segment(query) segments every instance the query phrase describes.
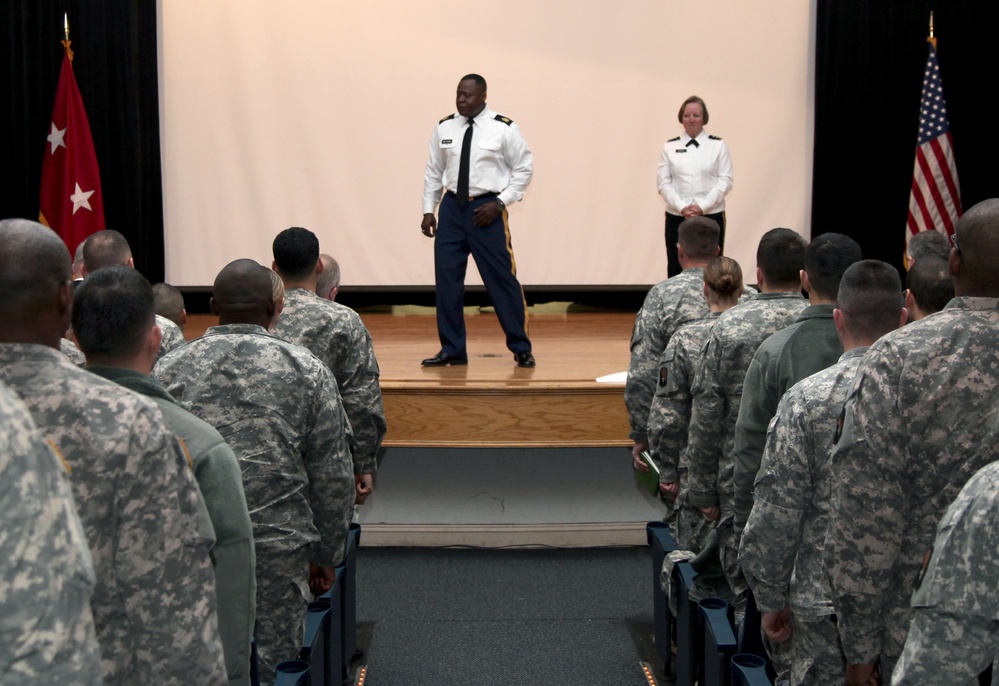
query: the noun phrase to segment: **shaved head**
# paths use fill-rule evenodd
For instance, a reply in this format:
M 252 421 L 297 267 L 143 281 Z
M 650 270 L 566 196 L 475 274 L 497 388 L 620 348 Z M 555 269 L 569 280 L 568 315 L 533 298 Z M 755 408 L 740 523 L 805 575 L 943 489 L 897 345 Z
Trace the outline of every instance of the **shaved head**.
M 214 282 L 212 304 L 213 312 L 220 317 L 220 323 L 247 323 L 267 326 L 274 311 L 274 303 L 270 270 L 251 259 L 239 259 L 230 263 L 220 271 Z
M 955 278 L 955 291 L 960 295 L 975 297 L 999 297 L 999 252 L 996 248 L 999 243 L 999 199 L 988 199 L 973 206 L 957 221 L 956 232 L 958 253 L 956 262 L 951 259 L 951 272 Z
M 83 250 L 84 270 L 89 273 L 105 267 L 116 265 L 131 266 L 130 261 L 132 257 L 130 246 L 125 238 L 121 233 L 111 230 L 103 230 L 93 234 L 85 241 Z
M 71 293 L 69 284 L 72 272 L 71 259 L 67 247 L 54 231 L 36 222 L 22 219 L 9 219 L 0 221 L 0 289 L 0 319 L 4 333 L 2 340 L 9 342 L 48 342 L 52 332 L 57 332 L 55 344 L 68 327 Z M 40 327 L 45 340 L 30 340 Z M 58 330 L 58 320 L 62 320 L 62 331 Z

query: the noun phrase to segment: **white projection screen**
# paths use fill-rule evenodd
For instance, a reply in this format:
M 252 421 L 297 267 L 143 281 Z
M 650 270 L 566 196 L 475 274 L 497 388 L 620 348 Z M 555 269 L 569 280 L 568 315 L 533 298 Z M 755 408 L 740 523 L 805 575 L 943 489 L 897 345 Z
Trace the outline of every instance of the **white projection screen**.
M 619 0 L 468 2 L 377 0 L 350 3 L 331 0 L 162 0 L 160 4 L 160 80 L 167 281 L 179 286 L 210 286 L 220 268 L 235 258 L 250 257 L 269 265 L 274 234 L 290 226 L 304 226 L 319 234 L 322 248 L 340 260 L 345 286 L 432 286 L 433 245 L 420 231 L 422 182 L 429 138 L 437 120 L 454 111 L 454 91 L 461 75 L 475 71 L 488 79 L 488 105 L 518 122 L 535 156 L 535 176 L 523 202 L 511 206 L 510 218 L 519 276 L 526 287 L 647 285 L 665 278 L 664 203 L 656 190 L 656 167 L 664 141 L 682 132 L 676 112 L 687 95 L 700 94 L 709 106 L 708 132 L 726 139 L 735 165 L 734 187 L 727 200 L 728 234 L 726 253 L 738 260 L 752 283 L 757 239 L 768 229 L 785 225 L 809 236 L 813 115 L 814 3 L 785 0 L 735 1 Z M 482 283 L 470 264 L 468 284 Z

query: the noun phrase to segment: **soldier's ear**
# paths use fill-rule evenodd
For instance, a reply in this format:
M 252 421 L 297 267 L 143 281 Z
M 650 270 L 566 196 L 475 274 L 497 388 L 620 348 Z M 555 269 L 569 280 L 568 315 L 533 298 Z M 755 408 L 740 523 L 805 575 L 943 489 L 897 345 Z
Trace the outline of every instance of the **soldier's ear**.
M 210 308 L 211 312 L 214 316 L 218 317 L 220 313 L 215 298 L 211 296 L 210 301 Z

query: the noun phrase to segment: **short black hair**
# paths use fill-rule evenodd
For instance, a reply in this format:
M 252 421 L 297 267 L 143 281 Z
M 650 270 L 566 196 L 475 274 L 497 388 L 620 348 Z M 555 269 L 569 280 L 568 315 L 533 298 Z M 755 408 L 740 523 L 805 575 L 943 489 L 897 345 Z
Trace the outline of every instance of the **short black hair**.
M 837 295 L 838 308 L 846 315 L 848 330 L 855 335 L 875 340 L 899 327 L 903 300 L 901 289 L 901 280 L 895 267 L 879 260 L 863 260 L 853 264 L 844 272 Z
M 71 278 L 71 260 L 67 247 L 54 231 L 32 220 L 13 218 L 0 221 L 0 291 L 0 319 L 6 327 L 11 321 L 27 321 L 54 300 L 52 296 Z
M 924 255 L 917 260 L 907 273 L 906 278 L 906 287 L 911 293 L 921 312 L 926 315 L 941 311 L 955 297 L 955 292 L 953 280 L 949 270 L 949 262 L 936 257 Z
M 678 230 L 679 242 L 687 256 L 696 260 L 708 260 L 713 258 L 718 254 L 720 230 L 718 223 L 711 218 L 700 216 L 695 216 L 686 219 L 681 223 Z
M 291 227 L 279 233 L 273 242 L 272 250 L 275 264 L 278 272 L 284 277 L 290 279 L 300 279 L 309 276 L 310 272 L 314 271 L 319 258 L 320 251 L 318 238 L 310 230 L 300 227 Z
M 166 283 L 159 283 L 152 286 L 154 298 L 155 313 L 168 319 L 176 323 L 181 326 L 182 315 L 185 308 L 185 302 L 182 294 L 177 288 L 170 284 Z
M 918 261 L 926 257 L 934 257 L 947 261 L 951 250 L 950 242 L 945 235 L 935 230 L 924 230 L 910 237 L 907 252 L 914 262 L 918 263 Z
M 756 255 L 757 265 L 763 273 L 768 283 L 778 286 L 783 285 L 789 285 L 800 282 L 800 272 L 804 267 L 805 254 L 808 242 L 798 233 L 788 228 L 774 228 L 764 234 L 760 241 Z
M 460 79 L 459 84 L 463 81 L 470 80 L 474 81 L 477 85 L 481 87 L 483 91 L 487 91 L 487 84 L 485 78 L 478 74 L 473 73 L 467 74 Z
M 118 265 L 114 265 L 97 270 L 89 275 L 75 293 L 72 314 L 73 331 L 81 349 L 86 355 L 107 358 L 121 358 L 136 353 L 155 322 L 153 290 L 148 281 L 136 270 Z
M 851 265 L 862 259 L 861 248 L 855 240 L 843 234 L 830 232 L 815 237 L 809 244 L 805 253 L 805 270 L 812 288 L 818 294 L 829 299 L 835 299 L 843 273 Z
M 117 265 L 127 265 L 128 261 L 132 256 L 130 246 L 122 234 L 113 230 L 102 230 L 93 234 L 85 241 L 83 251 L 84 266 L 88 274 L 108 266 Z

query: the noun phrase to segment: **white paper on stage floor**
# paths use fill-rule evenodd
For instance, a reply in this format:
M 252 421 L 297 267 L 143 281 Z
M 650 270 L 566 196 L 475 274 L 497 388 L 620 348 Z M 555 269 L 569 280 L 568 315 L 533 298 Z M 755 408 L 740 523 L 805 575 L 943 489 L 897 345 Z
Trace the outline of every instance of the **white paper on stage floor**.
M 601 383 L 626 383 L 628 373 L 627 371 L 623 371 L 602 376 L 595 379 L 596 382 Z

